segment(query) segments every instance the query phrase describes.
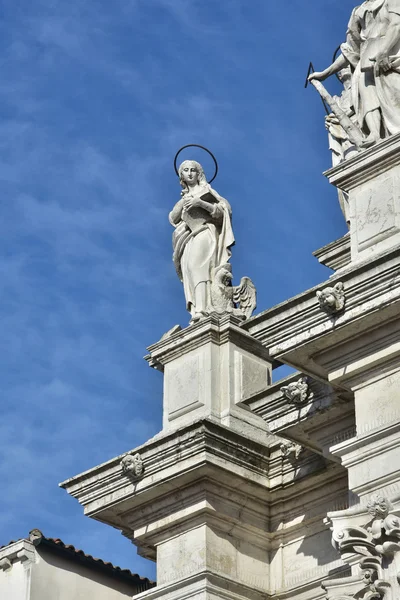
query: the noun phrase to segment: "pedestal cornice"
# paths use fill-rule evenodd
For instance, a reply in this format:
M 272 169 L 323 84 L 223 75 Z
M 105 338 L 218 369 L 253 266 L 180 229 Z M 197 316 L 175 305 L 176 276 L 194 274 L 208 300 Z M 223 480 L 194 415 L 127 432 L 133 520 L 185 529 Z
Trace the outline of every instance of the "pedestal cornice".
M 269 362 L 269 355 L 267 349 L 257 340 L 240 327 L 242 321 L 228 314 L 223 316 L 212 315 L 148 347 L 149 353 L 145 358 L 151 366 L 159 370 L 163 371 L 165 365 L 183 355 L 199 348 L 210 342 L 218 346 L 231 342 L 236 345 L 254 355 Z
M 267 478 L 269 458 L 268 438 L 264 446 L 208 419 L 203 419 L 186 426 L 177 432 L 159 434 L 144 445 L 59 484 L 82 504 L 87 515 L 94 516 L 113 512 L 113 507 L 124 503 L 138 505 L 144 502 L 152 501 L 158 496 L 175 488 L 172 480 L 179 480 L 177 486 L 182 486 L 200 477 L 199 471 L 208 463 L 218 470 L 218 478 L 223 479 L 225 471 L 229 480 L 234 472 L 237 477 L 245 477 L 249 486 L 255 486 L 252 493 L 263 496 L 268 486 Z M 145 470 L 143 476 L 134 481 L 124 474 L 120 464 L 125 455 L 139 453 L 142 458 Z
M 343 162 L 336 166 L 324 172 L 330 183 L 341 189 L 348 191 L 359 184 L 374 178 L 387 168 L 396 166 L 400 164 L 400 133 L 386 139 L 368 149 L 361 152 L 356 156 Z

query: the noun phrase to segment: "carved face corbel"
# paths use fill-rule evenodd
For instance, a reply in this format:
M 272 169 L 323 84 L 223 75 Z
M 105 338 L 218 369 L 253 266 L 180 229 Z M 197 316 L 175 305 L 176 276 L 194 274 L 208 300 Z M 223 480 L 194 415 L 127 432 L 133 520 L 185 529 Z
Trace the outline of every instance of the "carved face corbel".
M 304 404 L 311 398 L 311 394 L 309 392 L 309 387 L 308 383 L 307 378 L 303 377 L 297 381 L 289 383 L 287 386 L 282 386 L 280 390 L 286 399 L 291 403 L 298 405 Z
M 316 291 L 316 293 L 321 309 L 325 311 L 327 314 L 332 315 L 336 314 L 344 310 L 345 304 L 345 299 L 344 286 L 342 282 L 338 282 L 332 287 L 328 287 L 323 290 Z
M 143 461 L 139 453 L 137 453 L 133 455 L 128 454 L 121 460 L 120 465 L 124 473 L 129 476 L 133 478 L 138 478 L 143 475 L 144 471 L 144 466 Z
M 286 440 L 281 443 L 280 448 L 282 455 L 290 461 L 293 462 L 297 461 L 304 449 L 301 445 L 294 442 L 288 441 Z

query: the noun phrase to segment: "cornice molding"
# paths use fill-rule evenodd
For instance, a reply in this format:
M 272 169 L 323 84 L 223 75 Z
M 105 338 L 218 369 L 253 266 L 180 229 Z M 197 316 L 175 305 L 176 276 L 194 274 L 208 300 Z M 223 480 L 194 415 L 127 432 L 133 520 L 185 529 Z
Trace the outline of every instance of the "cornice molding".
M 330 169 L 324 172 L 330 183 L 341 189 L 348 191 L 360 184 L 370 180 L 388 169 L 400 164 L 400 133 L 386 139 L 368 149 Z

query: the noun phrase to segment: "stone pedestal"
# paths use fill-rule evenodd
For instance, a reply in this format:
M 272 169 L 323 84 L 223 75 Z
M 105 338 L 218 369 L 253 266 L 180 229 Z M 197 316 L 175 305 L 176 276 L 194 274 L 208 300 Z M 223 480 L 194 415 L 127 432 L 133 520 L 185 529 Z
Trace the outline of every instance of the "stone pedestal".
M 233 596 L 246 598 L 248 589 L 261 600 L 263 590 L 269 587 L 268 552 L 270 541 L 266 534 L 269 515 L 268 490 L 268 478 L 269 452 L 267 444 L 263 445 L 209 420 L 199 420 L 175 432 L 163 433 L 136 450 L 143 462 L 143 472 L 139 477 L 124 471 L 119 457 L 62 485 L 83 504 L 86 514 L 121 530 L 138 548 L 141 555 L 157 561 L 157 582 L 166 596 L 177 594 L 175 590 L 190 590 L 192 585 L 203 595 L 212 579 L 214 588 L 231 589 Z
M 211 317 L 163 339 L 150 347 L 147 359 L 150 365 L 164 373 L 163 431 L 139 449 L 62 484 L 83 505 L 87 515 L 120 529 L 138 548 L 140 554 L 157 562 L 157 591 L 150 591 L 150 597 L 231 597 L 236 599 L 261 598 L 270 587 L 268 522 L 269 516 L 268 489 L 269 443 L 272 438 L 264 421 L 251 412 L 242 402 L 267 387 L 271 380 L 271 364 L 268 353 L 262 345 L 239 327 L 240 321 L 226 314 L 223 318 Z
M 352 158 L 341 163 L 325 173 L 330 183 L 349 194 L 349 206 L 351 245 L 351 261 L 367 260 L 373 258 L 379 252 L 383 252 L 391 247 L 400 243 L 400 134 L 389 138 Z
M 248 404 L 249 399 L 261 397 L 271 385 L 271 359 L 263 344 L 243 329 L 240 322 L 228 315 L 222 319 L 211 317 L 161 340 L 149 348 L 148 363 L 164 373 L 164 413 L 163 430 L 144 445 L 63 483 L 63 487 L 82 504 L 86 515 L 118 529 L 136 545 L 141 555 L 157 562 L 157 587 L 141 595 L 147 599 L 210 598 L 241 600 L 264 600 L 268 597 L 295 597 L 299 600 L 313 600 L 322 580 L 330 573 L 340 572 L 341 568 L 333 548 L 329 548 L 329 533 L 322 521 L 327 512 L 346 506 L 347 479 L 341 466 L 303 448 L 288 446 L 272 434 L 262 417 L 252 412 Z M 322 558 L 318 556 L 317 548 L 323 548 Z
M 208 418 L 225 425 L 254 434 L 264 424 L 242 403 L 246 399 L 263 390 L 271 383 L 271 362 L 266 348 L 240 327 L 240 321 L 229 315 L 223 317 L 211 316 L 149 347 L 149 354 L 146 358 L 151 366 L 164 372 L 163 431 L 175 430 L 197 419 Z

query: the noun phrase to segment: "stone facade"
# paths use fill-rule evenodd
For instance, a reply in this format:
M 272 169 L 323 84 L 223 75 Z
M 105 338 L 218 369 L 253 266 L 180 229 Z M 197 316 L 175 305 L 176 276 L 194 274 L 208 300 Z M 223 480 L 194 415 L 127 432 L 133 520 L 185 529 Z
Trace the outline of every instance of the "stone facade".
M 345 199 L 349 234 L 315 252 L 316 258 L 335 271 L 326 282 L 255 316 L 238 314 L 225 281 L 229 302 L 209 311 L 205 296 L 215 281 L 196 272 L 197 265 L 181 252 L 178 268 L 185 268 L 184 287 L 196 275 L 204 289 L 204 297 L 185 291 L 193 324 L 184 329 L 176 327 L 149 348 L 148 363 L 164 376 L 163 430 L 147 443 L 60 484 L 82 504 L 86 515 L 117 528 L 137 546 L 139 554 L 157 562 L 157 586 L 140 594 L 143 599 L 177 600 L 181 598 L 246 600 L 285 599 L 308 600 L 398 600 L 400 596 L 400 327 L 400 134 L 392 133 L 381 139 L 374 138 L 371 118 L 359 134 L 365 136 L 354 154 L 347 156 L 325 174 Z M 199 229 L 204 233 L 212 225 L 216 245 L 222 235 L 225 250 L 230 247 L 221 231 L 230 224 L 230 211 L 214 191 L 213 202 L 219 201 L 227 214 L 216 219 L 217 209 L 207 205 L 205 186 L 175 207 L 172 222 L 183 230 L 189 251 L 197 229 L 181 223 L 183 212 L 201 208 L 213 216 Z M 272 370 L 285 363 L 297 371 L 282 381 L 272 382 Z M 387 10 L 388 1 L 362 4 L 363 10 Z M 195 187 L 202 171 L 191 162 Z M 345 67 L 346 52 L 333 65 Z M 352 134 L 347 118 L 341 125 Z M 377 66 L 386 64 L 381 55 Z

